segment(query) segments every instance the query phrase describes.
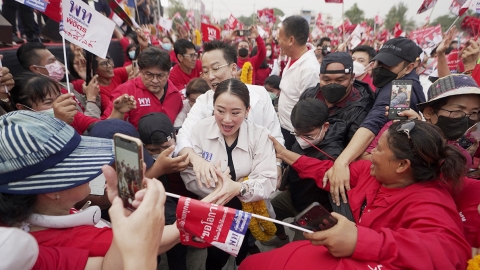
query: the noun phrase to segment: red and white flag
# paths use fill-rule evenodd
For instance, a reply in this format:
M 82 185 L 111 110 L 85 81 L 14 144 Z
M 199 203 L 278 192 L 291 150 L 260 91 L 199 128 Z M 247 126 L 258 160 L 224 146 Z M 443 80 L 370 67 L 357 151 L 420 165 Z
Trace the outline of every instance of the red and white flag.
M 399 37 L 403 32 L 401 27 L 400 23 L 397 22 L 394 28 L 393 33 L 395 38 Z
M 180 240 L 182 244 L 194 246 L 198 248 L 204 248 L 212 245 L 236 257 L 243 242 L 251 219 L 251 214 L 247 212 L 209 203 L 203 202 L 194 199 L 183 197 L 179 198 L 176 211 L 177 223 L 177 227 L 180 232 Z
M 267 23 L 274 22 L 275 19 L 274 14 L 274 10 L 272 9 L 265 8 L 265 9 L 257 11 L 257 16 L 260 22 Z
M 207 15 L 201 15 L 201 22 L 205 24 L 211 24 L 210 17 Z
M 382 25 L 384 23 L 384 19 L 378 15 L 376 15 L 374 19 L 374 23 L 378 25 Z
M 325 0 L 326 3 L 343 3 L 343 0 Z
M 457 15 L 461 16 L 469 9 L 472 3 L 472 0 L 468 0 L 460 7 L 459 12 L 459 14 Z
M 238 23 L 238 20 L 231 14 L 226 23 L 227 26 L 228 24 L 228 28 L 231 30 L 235 29 Z
M 209 24 L 201 23 L 201 27 L 202 39 L 204 42 L 207 42 L 215 40 L 220 40 L 220 36 L 221 32 L 216 26 Z
M 323 22 L 321 13 L 318 13 L 316 20 L 316 25 L 317 27 L 321 27 L 324 23 Z
M 420 14 L 434 7 L 437 2 L 437 0 L 424 0 L 422 4 L 417 13 L 418 14 Z

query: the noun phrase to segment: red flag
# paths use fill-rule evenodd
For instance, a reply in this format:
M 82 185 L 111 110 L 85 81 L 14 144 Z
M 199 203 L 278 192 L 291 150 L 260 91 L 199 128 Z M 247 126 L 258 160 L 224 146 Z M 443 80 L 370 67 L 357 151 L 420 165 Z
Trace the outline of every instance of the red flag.
M 323 22 L 321 13 L 318 13 L 316 21 L 316 26 L 320 28 L 324 23 Z
M 61 13 L 61 1 L 59 0 L 49 0 L 49 3 L 43 13 L 48 17 L 58 23 L 59 23 L 62 18 Z
M 182 244 L 187 245 L 191 245 L 200 248 L 204 248 L 212 245 L 234 256 L 237 255 L 242 244 L 251 219 L 251 214 L 247 212 L 204 202 L 189 198 L 181 197 L 178 201 L 176 212 L 177 222 L 177 227 L 180 232 L 180 239 Z
M 395 26 L 393 31 L 394 35 L 395 38 L 400 36 L 402 33 L 403 32 L 401 27 L 400 23 L 397 22 Z
M 220 40 L 220 30 L 216 27 L 213 25 L 209 24 L 201 23 L 202 41 L 207 42 L 215 40 Z
M 437 0 L 424 0 L 424 1 L 421 6 L 417 12 L 417 14 L 420 14 L 434 7 L 437 2 Z
M 382 25 L 384 23 L 384 19 L 378 15 L 376 15 L 374 21 L 374 23 L 378 25 Z
M 455 74 L 464 72 L 464 66 L 462 61 L 459 55 L 459 51 L 455 49 L 456 50 L 451 51 L 447 56 L 447 62 L 449 70 L 450 70 L 451 74 Z
M 457 15 L 461 16 L 468 10 L 470 6 L 472 1 L 471 0 L 467 0 L 460 8 L 459 10 L 459 14 Z
M 343 3 L 343 0 L 325 0 L 326 3 Z
M 260 22 L 267 23 L 274 22 L 275 17 L 274 16 L 274 10 L 272 9 L 265 8 L 265 9 L 257 11 L 257 16 Z
M 226 23 L 228 25 L 229 29 L 230 30 L 231 30 L 235 29 L 238 23 L 238 20 L 231 14 Z
M 207 24 L 211 24 L 210 19 L 211 18 L 207 15 L 201 15 L 201 23 Z

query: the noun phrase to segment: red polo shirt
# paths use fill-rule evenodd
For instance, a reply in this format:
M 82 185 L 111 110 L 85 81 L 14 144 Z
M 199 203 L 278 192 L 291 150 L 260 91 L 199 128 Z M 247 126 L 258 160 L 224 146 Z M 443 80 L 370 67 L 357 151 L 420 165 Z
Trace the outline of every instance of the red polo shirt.
M 137 78 L 130 80 L 116 88 L 112 93 L 112 100 L 104 115 L 110 115 L 113 108 L 113 100 L 122 95 L 127 94 L 135 97 L 136 101 L 136 108 L 125 114 L 125 120 L 127 120 L 137 128 L 139 119 L 148 113 L 157 112 L 165 113 L 173 123 L 178 114 L 183 107 L 182 98 L 180 93 L 169 79 L 165 87 L 165 92 L 163 97 L 159 99 L 144 86 L 141 77 L 137 77 Z
M 175 65 L 170 72 L 169 77 L 169 79 L 177 89 L 182 89 L 186 88 L 186 86 L 192 79 L 197 78 L 199 77 L 201 72 L 202 72 L 202 64 L 200 60 L 197 60 L 196 63 L 195 68 L 188 74 L 183 71 L 180 66 L 180 64 Z
M 100 85 L 101 108 L 102 113 L 104 112 L 109 105 L 112 98 L 111 94 L 116 87 L 124 83 L 128 80 L 128 74 L 125 67 L 114 68 L 114 76 L 111 80 L 111 84 L 106 86 Z

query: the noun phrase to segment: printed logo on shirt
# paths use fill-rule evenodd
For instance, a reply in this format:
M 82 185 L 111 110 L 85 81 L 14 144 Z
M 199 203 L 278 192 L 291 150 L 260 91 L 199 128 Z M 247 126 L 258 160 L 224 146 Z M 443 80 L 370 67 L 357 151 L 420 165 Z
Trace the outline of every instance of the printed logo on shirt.
M 139 107 L 140 106 L 151 106 L 150 103 L 151 105 L 150 101 L 150 98 L 138 98 Z
M 464 222 L 466 222 L 466 219 L 463 213 L 461 212 L 459 212 L 460 218 L 461 216 L 461 221 Z
M 368 264 L 369 269 L 372 270 L 381 270 L 383 266 L 384 265 L 378 265 L 374 267 L 372 267 L 369 265 Z
M 212 160 L 213 154 L 205 151 L 203 151 L 202 154 L 202 158 L 209 162 Z

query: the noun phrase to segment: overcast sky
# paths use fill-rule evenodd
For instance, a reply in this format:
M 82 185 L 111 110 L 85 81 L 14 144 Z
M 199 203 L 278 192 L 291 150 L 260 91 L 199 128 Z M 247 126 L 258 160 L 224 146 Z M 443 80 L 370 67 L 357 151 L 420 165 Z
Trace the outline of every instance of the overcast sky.
M 213 6 L 213 17 L 222 19 L 228 17 L 231 12 L 235 16 L 247 16 L 252 14 L 255 10 L 274 7 L 278 8 L 288 15 L 298 14 L 300 10 L 313 10 L 315 15 L 319 12 L 327 14 L 330 13 L 333 17 L 333 21 L 341 22 L 341 16 L 342 4 L 328 4 L 321 0 L 237 0 L 203 0 L 207 11 L 211 11 Z M 408 16 L 418 22 L 423 23 L 426 17 L 430 14 L 431 10 L 418 15 L 416 13 L 424 0 L 344 0 L 345 4 L 345 11 L 350 8 L 356 3 L 364 11 L 367 18 L 372 18 L 377 14 L 385 16 L 392 6 L 403 1 L 409 7 Z M 448 13 L 448 8 L 453 0 L 438 0 L 433 12 L 432 19 Z M 195 0 L 183 0 L 188 10 L 189 3 L 193 3 Z

